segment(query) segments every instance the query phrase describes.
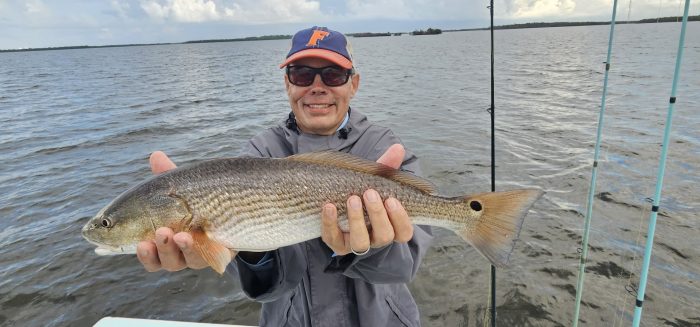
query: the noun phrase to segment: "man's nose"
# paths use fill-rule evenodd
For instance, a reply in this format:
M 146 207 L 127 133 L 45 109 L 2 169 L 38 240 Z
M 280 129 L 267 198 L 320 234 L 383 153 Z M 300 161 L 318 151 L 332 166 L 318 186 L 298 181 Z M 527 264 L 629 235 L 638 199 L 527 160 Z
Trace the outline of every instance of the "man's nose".
M 326 94 L 327 92 L 326 86 L 323 82 L 319 73 L 314 77 L 314 81 L 311 86 L 312 87 L 311 92 L 313 95 Z

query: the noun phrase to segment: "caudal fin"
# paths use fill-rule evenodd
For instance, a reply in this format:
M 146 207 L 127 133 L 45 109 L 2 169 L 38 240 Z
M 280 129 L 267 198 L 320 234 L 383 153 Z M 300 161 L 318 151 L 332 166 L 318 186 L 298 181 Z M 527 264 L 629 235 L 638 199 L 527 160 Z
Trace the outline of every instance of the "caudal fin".
M 504 267 L 508 262 L 521 229 L 526 214 L 535 201 L 543 195 L 543 191 L 535 189 L 522 189 L 509 191 L 484 193 L 468 196 L 465 201 L 475 213 L 482 212 L 479 218 L 467 228 L 457 233 L 473 246 L 495 266 Z

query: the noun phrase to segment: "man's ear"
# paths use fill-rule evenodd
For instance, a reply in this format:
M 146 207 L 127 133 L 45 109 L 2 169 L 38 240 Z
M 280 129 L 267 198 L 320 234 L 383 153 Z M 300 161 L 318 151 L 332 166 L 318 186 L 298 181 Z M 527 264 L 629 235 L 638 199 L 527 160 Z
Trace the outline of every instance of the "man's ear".
M 351 95 L 353 98 L 355 94 L 359 88 L 360 82 L 360 75 L 359 73 L 355 73 L 355 74 L 351 76 L 352 93 Z
M 288 79 L 288 77 L 285 73 L 284 78 L 285 84 L 285 88 L 288 92 L 289 91 L 290 85 L 290 83 Z

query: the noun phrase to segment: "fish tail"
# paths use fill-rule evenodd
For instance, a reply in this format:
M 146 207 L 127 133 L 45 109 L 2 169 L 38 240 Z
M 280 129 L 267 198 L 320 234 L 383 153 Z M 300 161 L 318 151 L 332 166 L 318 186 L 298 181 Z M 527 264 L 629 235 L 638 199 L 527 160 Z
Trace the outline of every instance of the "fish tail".
M 508 262 L 520 232 L 526 214 L 535 201 L 543 195 L 543 191 L 536 189 L 521 189 L 499 192 L 483 193 L 467 196 L 463 199 L 475 213 L 482 212 L 475 222 L 458 232 L 460 236 L 473 246 L 495 266 L 504 267 Z

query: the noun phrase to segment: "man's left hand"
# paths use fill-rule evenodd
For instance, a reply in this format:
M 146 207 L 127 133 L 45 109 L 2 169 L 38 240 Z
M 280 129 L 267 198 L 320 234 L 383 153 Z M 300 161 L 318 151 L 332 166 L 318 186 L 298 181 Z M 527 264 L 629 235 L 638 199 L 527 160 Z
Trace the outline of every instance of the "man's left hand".
M 337 208 L 331 203 L 324 205 L 322 212 L 322 240 L 338 255 L 344 255 L 352 252 L 363 253 L 370 248 L 381 248 L 394 242 L 407 243 L 413 236 L 413 226 L 407 213 L 399 201 L 394 198 L 389 198 L 383 201 L 378 192 L 372 189 L 364 192 L 362 199 L 358 196 L 354 195 L 347 200 L 347 213 L 349 225 L 349 232 L 344 232 L 338 227 Z M 394 144 L 376 161 L 396 169 L 401 166 L 405 153 L 403 146 L 399 144 Z M 365 224 L 363 205 L 367 211 L 371 225 L 371 232 Z

